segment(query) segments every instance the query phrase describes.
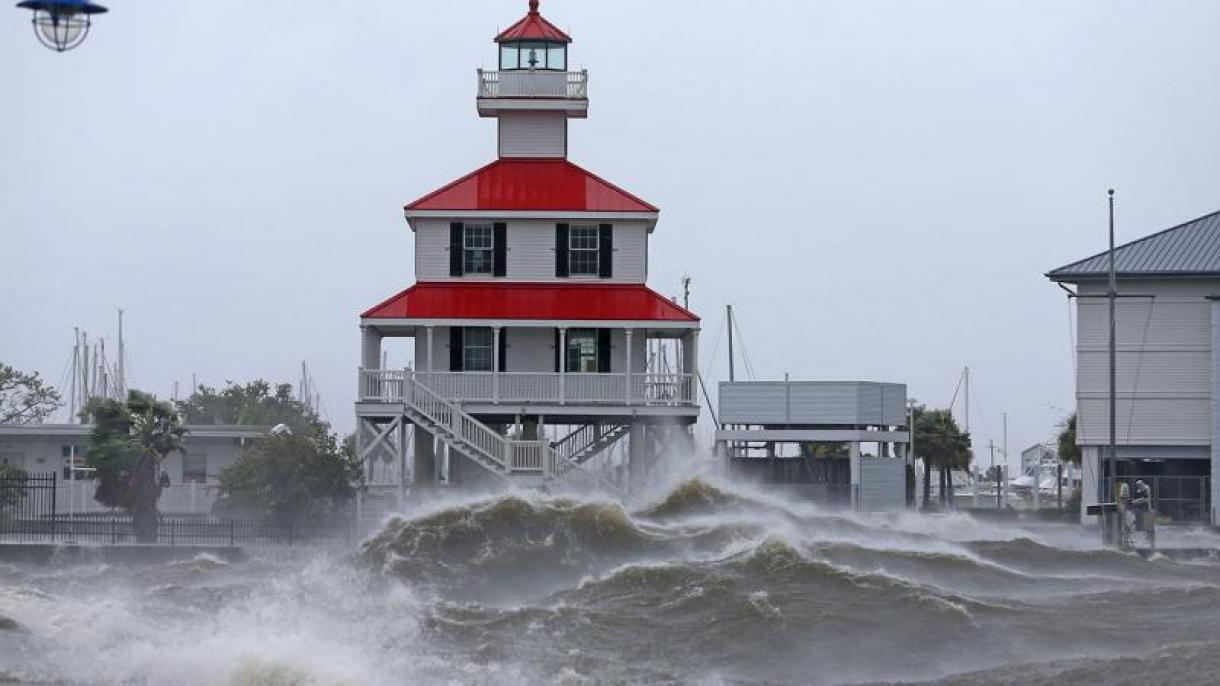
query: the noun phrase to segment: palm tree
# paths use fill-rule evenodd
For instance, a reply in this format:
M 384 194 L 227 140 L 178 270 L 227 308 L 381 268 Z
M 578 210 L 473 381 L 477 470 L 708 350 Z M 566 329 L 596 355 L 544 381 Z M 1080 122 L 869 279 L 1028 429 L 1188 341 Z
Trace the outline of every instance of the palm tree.
M 82 412 L 94 422 L 88 453 L 88 462 L 98 483 L 95 499 L 109 507 L 121 507 L 132 515 L 133 531 L 138 542 L 156 542 L 159 514 L 156 506 L 162 489 L 158 479 L 161 465 L 171 452 L 182 450 L 182 438 L 186 431 L 175 408 L 171 403 L 160 401 L 150 394 L 131 390 L 125 403 L 114 399 L 93 399 Z
M 928 509 L 930 502 L 930 487 L 933 466 L 938 469 L 940 480 L 940 497 L 942 506 L 946 505 L 951 483 L 951 470 L 968 467 L 970 458 L 970 436 L 960 430 L 950 411 L 946 409 L 929 410 L 920 405 L 914 409 L 915 441 L 917 455 L 924 460 L 924 484 L 923 507 Z

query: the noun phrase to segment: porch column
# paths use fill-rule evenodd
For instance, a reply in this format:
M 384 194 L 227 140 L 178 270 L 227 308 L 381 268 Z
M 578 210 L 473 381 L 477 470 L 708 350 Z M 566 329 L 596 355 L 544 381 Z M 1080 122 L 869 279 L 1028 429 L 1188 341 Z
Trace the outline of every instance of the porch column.
M 627 404 L 631 404 L 632 396 L 632 373 L 633 329 L 627 328 L 625 332 L 626 350 L 625 355 L 626 373 L 626 380 L 625 399 Z
M 681 379 L 679 385 L 681 392 L 680 400 L 686 402 L 693 402 L 698 396 L 697 386 L 698 382 L 698 357 L 699 329 L 693 329 L 682 339 L 683 365 L 683 372 L 691 378 Z
M 499 395 L 500 374 L 501 371 L 499 367 L 500 362 L 499 358 L 501 327 L 493 326 L 492 359 L 493 387 L 493 403 L 498 405 L 500 394 Z
M 427 367 L 426 371 L 430 373 L 434 372 L 435 370 L 433 359 L 433 352 L 434 348 L 433 343 L 434 326 L 427 326 L 426 329 L 427 346 L 426 357 Z
M 559 348 L 558 352 L 559 368 L 559 404 L 565 404 L 566 388 L 566 328 L 561 327 L 559 330 Z
M 369 326 L 361 326 L 362 344 L 361 366 L 365 369 L 380 369 L 382 357 L 381 351 L 382 343 L 382 337 L 379 331 L 373 327 Z

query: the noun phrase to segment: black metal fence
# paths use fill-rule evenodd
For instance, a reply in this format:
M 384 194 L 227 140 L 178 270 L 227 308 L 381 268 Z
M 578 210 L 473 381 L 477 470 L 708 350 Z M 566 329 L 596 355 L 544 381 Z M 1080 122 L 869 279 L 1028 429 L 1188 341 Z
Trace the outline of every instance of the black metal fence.
M 116 545 L 136 543 L 131 516 L 121 512 L 66 515 L 57 511 L 55 501 L 57 474 L 0 475 L 0 540 L 31 542 L 73 542 Z M 354 518 L 342 517 L 335 521 L 309 525 L 253 519 L 184 515 L 160 515 L 158 523 L 156 543 L 160 545 L 186 546 L 292 545 L 302 543 L 354 543 L 359 536 Z

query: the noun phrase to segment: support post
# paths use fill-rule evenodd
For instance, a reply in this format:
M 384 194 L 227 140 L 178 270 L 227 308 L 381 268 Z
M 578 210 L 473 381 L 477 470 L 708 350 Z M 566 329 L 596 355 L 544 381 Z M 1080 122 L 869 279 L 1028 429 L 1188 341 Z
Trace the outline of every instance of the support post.
M 860 489 L 860 462 L 861 456 L 860 443 L 854 441 L 849 444 L 850 494 L 851 510 L 858 511 L 860 507 L 859 491 Z
M 414 431 L 414 450 L 412 470 L 413 492 L 418 494 L 434 485 L 435 465 L 435 440 L 431 433 L 416 425 Z
M 628 468 L 629 480 L 628 491 L 633 494 L 638 493 L 645 485 L 647 466 L 647 433 L 646 426 L 641 422 L 633 421 L 629 430 L 629 447 Z

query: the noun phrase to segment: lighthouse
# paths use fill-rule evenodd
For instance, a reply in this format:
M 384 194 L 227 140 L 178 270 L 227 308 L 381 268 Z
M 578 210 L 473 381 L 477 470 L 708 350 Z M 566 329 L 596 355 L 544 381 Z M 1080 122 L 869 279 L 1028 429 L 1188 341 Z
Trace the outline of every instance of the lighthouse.
M 357 403 L 357 451 L 366 465 L 400 464 L 402 479 L 414 489 L 511 484 L 572 484 L 621 494 L 645 484 L 664 456 L 663 442 L 697 420 L 698 317 L 647 287 L 649 239 L 658 225 L 659 208 L 568 160 L 569 123 L 589 116 L 589 75 L 570 68 L 571 37 L 542 16 L 537 0 L 530 0 L 527 14 L 495 37 L 498 69 L 477 71 L 477 115 L 497 120 L 495 160 L 407 204 L 403 212 L 414 237 L 415 283 L 360 314 L 362 349 Z M 413 338 L 413 362 L 408 368 L 382 369 L 382 341 L 393 336 Z

